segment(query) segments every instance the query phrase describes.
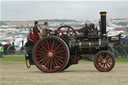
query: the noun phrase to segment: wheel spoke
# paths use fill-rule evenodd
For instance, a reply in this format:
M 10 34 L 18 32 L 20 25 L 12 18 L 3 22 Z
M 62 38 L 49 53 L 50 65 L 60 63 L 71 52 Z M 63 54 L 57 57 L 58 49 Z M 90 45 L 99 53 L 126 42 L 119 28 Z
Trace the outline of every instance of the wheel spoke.
M 100 67 L 104 69 L 104 64 L 102 62 Z
M 107 63 L 112 63 L 112 61 L 107 61 Z
M 41 56 L 44 55 L 45 57 L 45 53 L 40 53 L 36 52 L 38 53 L 37 56 Z
M 52 64 L 53 68 L 52 66 L 53 70 L 56 66 L 58 66 L 56 62 L 54 62 L 54 59 L 51 59 Z
M 54 55 L 61 56 L 66 56 L 66 53 L 62 53 L 60 54 L 56 54 Z
M 98 63 L 101 63 L 103 61 L 98 61 Z
M 52 46 L 52 45 L 51 41 L 53 40 L 49 40 L 50 44 L 50 51 Z
M 62 58 L 59 56 L 55 56 L 55 58 L 57 58 L 60 62 L 64 62 Z
M 41 61 L 41 65 L 44 65 L 46 68 L 45 63 L 47 62 L 48 58 L 46 58 L 42 63 Z
M 46 57 L 44 57 L 44 58 L 39 60 L 39 64 L 40 63 L 46 59 Z
M 106 64 L 106 68 L 109 68 L 108 64 Z
M 58 66 L 58 65 L 55 58 L 53 58 L 53 60 L 56 66 Z
M 48 46 L 48 50 L 50 50 L 50 46 L 48 42 L 48 40 L 46 40 L 47 46 Z
M 42 48 L 46 51 L 49 51 L 41 44 L 40 43 L 41 47 L 44 47 Z
M 110 66 L 112 65 L 110 63 L 106 63 Z
M 52 69 L 54 65 L 53 63 L 53 60 L 51 58 L 50 69 Z
M 107 59 L 112 58 L 108 55 L 106 55 L 106 60 L 109 60 Z
M 45 49 L 41 48 L 42 47 L 41 45 L 41 47 L 39 45 L 38 49 L 43 50 Z
M 57 57 L 58 59 L 58 57 L 62 59 L 66 59 L 65 58 L 57 55 L 54 56 Z
M 44 40 L 44 42 L 42 42 L 45 48 L 48 46 L 46 41 L 48 40 Z M 48 50 L 48 49 L 47 48 L 47 50 Z
M 55 60 L 59 67 L 61 64 L 57 59 L 57 57 Z
M 38 50 L 37 49 L 37 53 L 44 54 L 45 54 L 46 50 L 45 52 Z
M 45 57 L 46 56 L 39 56 L 41 57 L 37 57 L 37 59 L 41 59 Z
M 50 65 L 49 67 L 50 63 L 50 58 L 48 58 L 47 63 L 46 61 L 45 65 L 49 70 Z
M 46 57 L 42 58 L 44 59 L 39 60 L 40 65 L 41 64 L 44 64 L 48 58 Z M 42 63 L 42 61 L 43 61 L 43 62 Z
M 53 49 L 56 49 L 58 42 L 56 42 L 53 47 Z
M 59 54 L 65 52 L 65 50 L 62 50 L 57 52 L 54 54 Z
M 61 46 L 61 45 L 60 43 L 54 50 L 59 49 L 57 48 Z
M 53 40 L 53 42 L 53 43 L 51 47 L 51 49 L 52 51 L 54 46 L 55 40 Z
M 57 49 L 56 48 L 56 52 L 58 50 L 63 50 L 65 48 L 61 47 Z
M 105 68 L 106 64 L 103 64 L 103 68 Z

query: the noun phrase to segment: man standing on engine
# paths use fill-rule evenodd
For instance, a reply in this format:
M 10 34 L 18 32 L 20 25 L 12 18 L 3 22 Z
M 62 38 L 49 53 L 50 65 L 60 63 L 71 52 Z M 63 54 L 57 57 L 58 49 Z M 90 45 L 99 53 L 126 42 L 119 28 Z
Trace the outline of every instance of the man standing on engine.
M 48 32 L 52 30 L 48 29 L 48 22 L 44 22 L 44 26 L 42 30 L 42 36 L 45 37 L 47 33 Z
M 34 43 L 34 44 L 41 38 L 41 34 L 39 29 L 38 26 L 38 21 L 35 21 L 33 29 L 33 37 L 32 35 Z

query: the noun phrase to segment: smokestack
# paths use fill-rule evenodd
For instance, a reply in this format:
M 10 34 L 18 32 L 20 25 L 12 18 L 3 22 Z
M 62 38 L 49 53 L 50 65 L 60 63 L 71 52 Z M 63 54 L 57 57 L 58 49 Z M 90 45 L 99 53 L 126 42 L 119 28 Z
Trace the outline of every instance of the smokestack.
M 106 36 L 106 12 L 100 12 L 101 18 L 101 26 L 100 24 L 101 28 L 100 26 L 101 34 L 102 36 Z

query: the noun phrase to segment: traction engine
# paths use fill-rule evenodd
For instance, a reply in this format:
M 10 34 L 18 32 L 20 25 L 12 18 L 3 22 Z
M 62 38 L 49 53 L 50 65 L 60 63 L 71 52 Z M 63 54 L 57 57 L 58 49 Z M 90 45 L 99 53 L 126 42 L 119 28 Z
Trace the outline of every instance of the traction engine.
M 26 64 L 29 69 L 31 65 L 36 65 L 41 71 L 46 72 L 59 72 L 63 71 L 69 67 L 73 64 L 77 64 L 81 58 L 83 54 L 94 54 L 94 65 L 98 71 L 105 72 L 111 71 L 115 64 L 115 58 L 113 54 L 108 50 L 108 45 L 106 29 L 106 12 L 100 12 L 101 17 L 100 30 L 99 30 L 92 24 L 89 26 L 82 29 L 76 30 L 70 26 L 62 26 L 60 27 L 56 30 L 52 32 L 47 33 L 47 36 L 41 39 L 32 47 L 31 46 L 26 48 L 27 49 L 26 58 Z

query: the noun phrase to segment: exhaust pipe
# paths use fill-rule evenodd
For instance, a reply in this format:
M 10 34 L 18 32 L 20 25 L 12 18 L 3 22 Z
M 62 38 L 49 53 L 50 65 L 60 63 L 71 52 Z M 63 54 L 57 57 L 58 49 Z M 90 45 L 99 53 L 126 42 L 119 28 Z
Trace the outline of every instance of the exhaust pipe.
M 106 16 L 107 12 L 100 12 L 101 18 L 100 29 L 102 37 L 103 36 L 107 36 L 106 33 Z

